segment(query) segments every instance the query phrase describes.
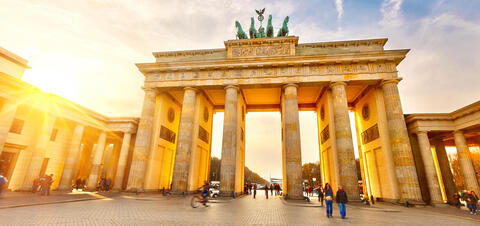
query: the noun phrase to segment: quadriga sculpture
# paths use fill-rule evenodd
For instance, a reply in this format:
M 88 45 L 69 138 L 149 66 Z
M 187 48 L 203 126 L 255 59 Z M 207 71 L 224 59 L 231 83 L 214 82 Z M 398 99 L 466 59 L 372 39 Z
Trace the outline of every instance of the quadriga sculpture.
M 277 37 L 281 37 L 288 36 L 289 30 L 287 24 L 289 21 L 289 16 L 286 16 L 286 18 L 284 20 L 282 28 L 278 31 L 277 36 Z
M 255 27 L 254 23 L 254 19 L 255 18 L 251 17 L 251 25 L 249 29 L 250 40 L 251 39 L 256 38 L 260 38 L 260 36 Z
M 237 21 L 235 21 L 235 25 L 237 29 L 237 32 L 236 37 L 239 39 L 248 39 L 247 35 L 246 34 L 243 30 L 239 22 Z
M 270 38 L 274 37 L 274 32 L 272 22 L 272 15 L 269 15 L 268 19 L 268 23 L 266 29 L 266 37 Z

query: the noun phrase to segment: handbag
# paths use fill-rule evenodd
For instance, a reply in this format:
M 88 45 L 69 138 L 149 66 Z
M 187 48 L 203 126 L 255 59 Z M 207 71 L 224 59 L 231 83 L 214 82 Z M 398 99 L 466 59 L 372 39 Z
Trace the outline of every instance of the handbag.
M 332 196 L 329 195 L 328 197 L 327 195 L 325 199 L 328 201 L 332 201 L 333 200 Z

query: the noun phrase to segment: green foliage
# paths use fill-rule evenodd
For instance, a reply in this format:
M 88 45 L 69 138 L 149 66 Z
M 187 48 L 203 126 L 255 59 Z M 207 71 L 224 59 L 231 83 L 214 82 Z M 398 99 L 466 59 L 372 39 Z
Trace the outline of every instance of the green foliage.
M 262 184 L 262 185 L 269 184 L 269 182 L 256 173 L 252 171 L 247 167 L 245 167 L 244 172 L 244 178 L 245 182 L 255 183 Z
M 320 165 L 317 161 L 317 163 L 306 163 L 302 165 L 302 178 L 304 181 L 307 180 L 309 185 L 316 185 L 320 184 L 321 180 L 321 176 Z M 316 180 L 314 183 L 313 178 L 316 178 Z

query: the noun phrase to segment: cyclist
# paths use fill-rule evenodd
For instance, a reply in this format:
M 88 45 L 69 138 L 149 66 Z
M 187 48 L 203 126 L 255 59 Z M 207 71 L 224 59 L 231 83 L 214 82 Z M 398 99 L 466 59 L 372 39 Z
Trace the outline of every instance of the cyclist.
M 202 200 L 202 204 L 207 207 L 208 207 L 207 205 L 207 201 L 209 194 L 209 187 L 210 187 L 208 182 L 206 181 L 204 181 L 204 185 L 202 186 L 201 195 L 203 199 Z

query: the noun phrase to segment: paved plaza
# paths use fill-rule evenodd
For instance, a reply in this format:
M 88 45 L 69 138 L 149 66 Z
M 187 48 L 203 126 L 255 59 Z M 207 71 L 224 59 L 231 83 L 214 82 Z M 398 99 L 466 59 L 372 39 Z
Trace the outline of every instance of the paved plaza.
M 156 195 L 110 194 L 101 199 L 21 207 L 0 209 L 0 225 L 334 225 L 338 224 L 345 225 L 464 225 L 480 225 L 480 216 L 467 216 L 463 210 L 460 215 L 451 215 L 457 210 L 451 207 L 431 208 L 407 208 L 384 204 L 379 204 L 372 208 L 366 208 L 358 204 L 352 204 L 347 207 L 347 219 L 343 220 L 338 216 L 338 208 L 334 204 L 334 218 L 326 218 L 324 207 L 310 207 L 300 206 L 294 203 L 286 203 L 277 197 L 271 197 L 267 201 L 261 191 L 256 200 L 250 196 L 246 196 L 233 200 L 218 200 L 209 207 L 190 208 L 189 198 L 167 197 Z M 96 195 L 97 198 L 102 196 Z

